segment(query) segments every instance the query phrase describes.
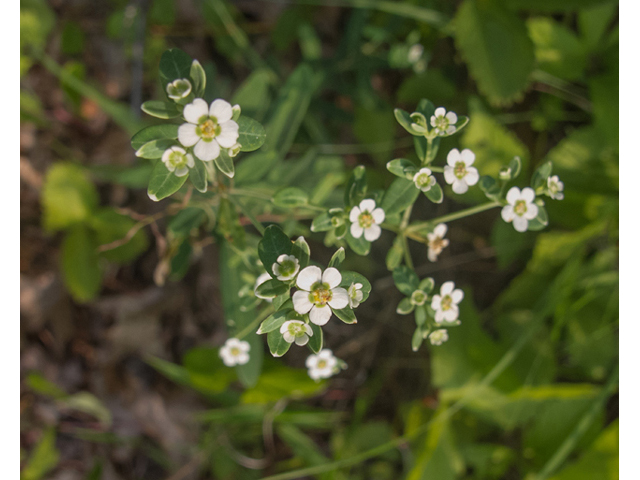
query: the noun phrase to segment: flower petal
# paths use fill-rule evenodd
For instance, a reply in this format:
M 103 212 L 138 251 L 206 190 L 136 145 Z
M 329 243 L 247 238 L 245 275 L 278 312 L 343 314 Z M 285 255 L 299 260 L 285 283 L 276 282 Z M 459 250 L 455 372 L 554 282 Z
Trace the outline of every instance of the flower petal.
M 381 228 L 378 224 L 373 224 L 368 228 L 364 229 L 364 236 L 367 241 L 371 242 L 376 240 L 380 237 L 381 233 Z
M 468 191 L 468 187 L 467 183 L 463 180 L 456 179 L 453 183 L 452 185 L 452 189 L 454 193 L 459 194 L 463 194 L 467 192 Z
M 349 297 L 347 291 L 343 288 L 339 287 L 337 288 L 333 288 L 332 291 L 333 295 L 331 300 L 328 303 L 330 307 L 336 309 L 340 309 L 344 308 L 348 305 L 349 301 Z
M 189 171 L 187 167 L 185 166 L 175 170 L 175 172 L 174 172 L 177 177 L 181 177 L 185 176 L 188 172 Z
M 351 209 L 349 216 L 349 220 L 352 222 L 357 222 L 358 220 L 358 218 L 361 213 L 361 211 L 359 207 L 355 206 Z
M 434 229 L 433 233 L 439 237 L 442 238 L 445 236 L 448 228 L 446 224 L 442 223 L 439 223 Z
M 527 210 L 523 216 L 528 220 L 531 220 L 535 218 L 538 214 L 538 206 L 532 203 L 527 205 Z
M 360 202 L 359 207 L 361 211 L 366 211 L 371 212 L 376 208 L 376 204 L 374 200 L 372 199 L 365 199 Z
M 443 107 L 439 107 L 435 110 L 434 115 L 437 117 L 441 117 L 446 115 L 446 109 Z
M 207 104 L 205 100 L 200 98 L 196 98 L 192 103 L 186 105 L 184 109 L 183 114 L 184 118 L 190 123 L 194 124 L 198 124 L 201 117 L 209 115 L 209 109 Z
M 460 289 L 456 289 L 451 293 L 451 297 L 454 303 L 457 304 L 461 302 L 464 296 L 464 292 Z
M 304 314 L 309 312 L 313 306 L 309 299 L 309 293 L 302 290 L 298 290 L 293 294 L 292 299 L 294 309 L 297 313 Z
M 461 160 L 461 155 L 457 148 L 456 150 L 455 148 L 448 153 L 447 158 L 447 163 L 449 166 L 454 167 L 456 162 Z
M 475 185 L 479 180 L 479 174 L 477 169 L 473 167 L 468 167 L 466 177 L 465 175 L 464 179 L 468 186 Z
M 514 186 L 514 187 L 510 188 L 508 192 L 507 191 L 506 199 L 509 204 L 514 205 L 516 201 L 520 199 L 521 194 L 519 188 Z
M 195 162 L 192 154 L 186 154 L 187 162 L 187 164 L 189 168 L 193 168 L 195 166 Z
M 453 112 L 448 112 L 445 117 L 449 122 L 450 124 L 454 124 L 457 123 L 457 115 Z
M 328 284 L 330 289 L 338 286 L 342 280 L 342 277 L 340 273 L 337 269 L 333 267 L 328 267 L 324 272 L 322 276 L 322 282 Z
M 443 319 L 448 322 L 452 322 L 456 320 L 458 318 L 459 314 L 459 309 L 456 307 L 452 306 L 449 310 L 443 311 Z
M 525 218 L 520 216 L 516 216 L 513 221 L 513 224 L 516 231 L 520 232 L 524 232 L 527 230 L 528 226 L 528 220 Z
M 525 187 L 521 192 L 521 196 L 519 197 L 527 202 L 528 203 L 532 203 L 535 198 L 535 192 L 532 188 L 528 187 Z
M 309 339 L 310 338 L 306 335 L 298 337 L 296 337 L 295 342 L 297 345 L 302 346 L 306 345 L 308 343 Z
M 215 159 L 219 156 L 220 152 L 220 147 L 218 143 L 214 140 L 207 142 L 201 140 L 195 145 L 194 149 L 194 153 L 200 160 L 205 161 L 211 161 Z
M 380 224 L 384 222 L 385 218 L 385 213 L 383 209 L 381 208 L 376 208 L 371 212 L 373 219 L 376 224 Z
M 469 149 L 464 149 L 460 154 L 461 157 L 466 166 L 469 166 L 473 164 L 475 160 L 475 154 Z
M 208 110 L 208 114 L 212 117 L 216 118 L 218 123 L 221 124 L 230 120 L 231 120 L 233 114 L 232 107 L 227 101 L 220 99 L 215 99 Z
M 507 205 L 505 206 L 504 206 L 501 212 L 502 219 L 506 222 L 512 222 L 516 215 L 515 214 L 513 205 Z
M 352 223 L 350 229 L 351 235 L 355 238 L 359 238 L 362 236 L 364 229 L 357 223 Z
M 250 356 L 247 353 L 243 352 L 236 357 L 236 364 L 238 365 L 242 365 L 246 364 L 249 360 Z
M 444 169 L 444 177 L 447 184 L 453 184 L 456 180 L 457 178 L 454 173 L 454 168 L 451 166 L 445 166 Z
M 221 125 L 221 133 L 215 137 L 216 140 L 222 147 L 227 148 L 233 147 L 239 137 L 238 130 L 236 122 L 232 121 L 228 121 Z M 236 128 L 231 127 L 231 124 L 236 125 Z
M 303 290 L 310 291 L 312 285 L 316 283 L 321 281 L 322 277 L 322 271 L 319 267 L 315 266 L 308 266 L 303 269 L 298 275 L 296 283 L 299 288 Z
M 451 294 L 451 293 L 455 287 L 455 285 L 453 281 L 448 281 L 444 283 L 443 283 L 440 290 L 440 294 L 443 296 Z
M 289 343 L 293 343 L 294 342 L 296 337 L 292 334 L 287 331 L 283 333 L 283 337 L 285 341 Z
M 185 123 L 180 126 L 178 130 L 178 139 L 183 146 L 188 147 L 195 145 L 200 139 L 196 132 L 196 125 L 189 123 Z
M 437 310 L 438 310 L 441 308 L 441 304 L 442 298 L 440 295 L 434 295 L 434 297 L 432 299 L 431 305 L 432 309 Z
M 317 355 L 311 355 L 309 356 L 308 356 L 305 362 L 305 366 L 309 369 L 311 369 L 315 368 L 319 360 Z
M 332 312 L 330 307 L 326 305 L 324 306 L 315 306 L 315 304 L 309 313 L 309 318 L 311 322 L 319 326 L 323 326 L 328 322 L 331 317 Z

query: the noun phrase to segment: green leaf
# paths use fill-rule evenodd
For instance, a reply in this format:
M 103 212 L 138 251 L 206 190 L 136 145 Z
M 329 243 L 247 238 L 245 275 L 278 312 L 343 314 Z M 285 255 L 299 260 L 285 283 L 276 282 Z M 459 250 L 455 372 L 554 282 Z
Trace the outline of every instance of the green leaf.
M 239 128 L 238 132 L 239 136 L 237 141 L 241 146 L 241 151 L 248 152 L 256 150 L 262 146 L 266 139 L 266 132 L 263 126 L 258 122 L 245 116 L 241 116 L 237 121 Z
M 435 283 L 433 278 L 429 277 L 428 277 L 419 282 L 418 289 L 423 291 L 427 294 L 428 294 L 433 290 Z
M 154 201 L 159 201 L 169 196 L 178 191 L 185 182 L 188 176 L 177 177 L 174 173 L 169 171 L 166 167 L 163 162 L 157 162 L 152 172 L 148 188 L 148 196 Z
M 307 204 L 309 199 L 307 192 L 297 187 L 287 187 L 276 192 L 272 200 L 275 205 L 289 208 L 302 206 Z
M 90 218 L 89 225 L 94 231 L 97 245 L 103 245 L 126 238 L 130 231 L 137 224 L 134 220 L 127 216 L 119 213 L 111 208 L 102 208 Z M 100 256 L 110 261 L 124 264 L 132 261 L 148 248 L 148 243 L 147 237 L 143 229 L 139 229 L 126 243 L 113 249 L 101 252 Z
M 207 191 L 207 173 L 205 164 L 200 160 L 194 157 L 194 167 L 189 170 L 189 177 L 194 187 L 199 191 L 203 193 Z
M 393 271 L 393 276 L 394 282 L 399 291 L 408 296 L 410 296 L 419 286 L 419 279 L 414 270 L 402 264 Z
M 50 231 L 61 230 L 88 219 L 97 206 L 98 202 L 98 195 L 96 190 L 81 167 L 70 163 L 56 163 L 48 171 L 44 183 L 42 194 L 43 220 L 45 230 Z
M 366 175 L 366 171 L 364 166 L 357 166 L 353 171 L 345 186 L 344 199 L 345 206 L 350 207 L 359 204 L 364 199 L 367 190 Z
M 314 333 L 310 338 L 308 344 L 309 348 L 316 354 L 322 350 L 323 346 L 323 331 L 321 327 L 312 323 L 308 323 Z
M 260 241 L 258 247 L 258 255 L 268 273 L 275 279 L 275 276 L 271 269 L 279 256 L 283 254 L 290 255 L 292 248 L 292 243 L 290 239 L 278 225 L 270 225 L 265 230 L 263 237 Z
M 206 219 L 206 215 L 205 211 L 198 207 L 186 207 L 178 212 L 169 222 L 166 229 L 175 236 L 179 236 L 186 237 L 190 236 L 192 230 L 199 228 L 202 223 Z
M 432 202 L 438 204 L 443 202 L 444 195 L 442 189 L 438 183 L 435 183 L 430 189 L 425 192 L 423 192 L 428 199 Z
M 132 137 L 131 142 L 132 147 L 136 150 L 140 149 L 145 144 L 154 140 L 169 139 L 178 139 L 178 131 L 179 125 L 171 124 L 163 124 L 161 125 L 155 125 L 144 128 L 138 132 Z
M 357 255 L 365 256 L 369 254 L 371 247 L 371 242 L 367 241 L 364 237 L 364 235 L 357 239 L 352 236 L 350 230 L 347 230 L 345 237 L 348 245 L 354 253 L 359 254 Z
M 183 363 L 188 374 L 189 384 L 193 387 L 200 391 L 208 393 L 218 393 L 224 391 L 235 377 L 233 370 L 226 367 L 220 358 L 218 349 L 207 347 L 197 347 L 189 350 L 183 358 Z
M 425 323 L 427 319 L 427 312 L 425 307 L 424 305 L 422 306 L 416 306 L 416 307 L 414 312 L 416 325 L 421 328 Z
M 400 314 L 401 315 L 405 315 L 409 314 L 414 311 L 415 306 L 410 300 L 409 298 L 405 297 L 399 303 L 396 309 L 396 313 Z
M 228 154 L 226 150 L 221 149 L 219 156 L 213 160 L 218 169 L 225 175 L 230 178 L 233 178 L 235 174 L 235 169 L 234 165 L 233 160 Z
M 264 282 L 257 287 L 255 291 L 257 295 L 261 298 L 274 298 L 279 295 L 286 293 L 290 288 L 287 284 L 275 279 L 271 279 Z
M 338 268 L 340 265 L 345 259 L 346 255 L 345 256 L 345 251 L 343 247 L 340 247 L 333 255 L 330 260 L 328 267 L 331 267 Z
M 65 284 L 74 299 L 80 302 L 85 302 L 94 298 L 100 291 L 102 275 L 98 261 L 97 244 L 92 232 L 85 225 L 76 225 L 70 229 L 63 241 L 62 248 L 62 271 Z
M 193 83 L 192 91 L 196 98 L 203 98 L 206 87 L 206 75 L 204 70 L 201 64 L 197 60 L 193 60 L 190 69 L 189 75 Z
M 548 214 L 545 207 L 538 205 L 538 215 L 533 219 L 528 222 L 527 231 L 538 231 L 543 229 L 548 226 L 549 220 Z
M 67 392 L 62 389 L 55 384 L 46 379 L 38 372 L 30 372 L 26 377 L 26 383 L 28 387 L 37 393 L 55 399 L 61 399 L 68 396 Z
M 180 49 L 174 48 L 166 51 L 162 54 L 159 65 L 159 72 L 163 88 L 166 91 L 167 84 L 177 79 L 188 79 L 190 76 L 192 65 L 192 60 L 190 56 Z
M 282 398 L 291 397 L 298 399 L 313 395 L 324 388 L 325 382 L 316 382 L 309 377 L 306 369 L 288 367 L 277 361 L 267 358 L 265 362 L 265 371 L 260 377 L 255 387 L 244 392 L 241 398 L 241 402 L 247 404 L 273 404 Z
M 395 117 L 398 122 L 406 131 L 412 135 L 417 136 L 421 136 L 424 134 L 416 130 L 412 127 L 413 120 L 411 118 L 410 114 L 402 109 L 396 108 L 394 112 Z
M 415 174 L 418 170 L 414 163 L 407 159 L 402 158 L 398 158 L 388 162 L 386 166 L 389 171 L 393 174 L 399 177 L 407 179 L 412 180 Z
M 313 219 L 312 223 L 310 228 L 312 232 L 322 232 L 330 230 L 333 228 L 332 219 L 331 215 L 327 212 L 324 212 Z
M 509 104 L 520 96 L 528 84 L 530 75 L 534 67 L 534 49 L 523 22 L 518 15 L 503 8 L 496 2 L 482 2 L 475 0 L 465 0 L 459 8 L 454 20 L 456 45 L 467 62 L 471 73 L 479 88 L 493 104 Z
M 393 271 L 402 262 L 404 251 L 404 246 L 401 235 L 397 235 L 395 239 L 392 246 L 389 250 L 387 254 L 385 262 L 386 266 L 389 271 Z
M 532 176 L 531 185 L 534 189 L 534 190 L 542 186 L 546 185 L 548 177 L 549 177 L 552 171 L 553 166 L 551 162 L 547 161 L 538 167 Z
M 520 173 L 522 168 L 522 161 L 519 156 L 515 156 L 509 163 L 508 167 L 510 171 L 510 175 L 511 179 L 515 179 Z
M 356 272 L 350 271 L 341 271 L 342 278 L 340 286 L 347 289 L 353 284 L 360 283 L 362 287 L 363 298 L 361 302 L 363 302 L 367 300 L 370 294 L 372 288 L 370 283 L 367 278 L 360 274 Z
M 291 252 L 299 261 L 300 265 L 300 270 L 308 266 L 310 257 L 310 248 L 307 242 L 303 236 L 301 236 L 294 241 Z
M 282 334 L 278 330 L 274 330 L 267 334 L 267 341 L 271 354 L 275 357 L 280 357 L 284 355 L 289 349 L 291 347 L 291 343 L 286 342 Z
M 152 159 L 160 159 L 163 155 L 165 151 L 176 144 L 176 140 L 172 139 L 160 139 L 158 140 L 154 140 L 146 143 L 135 152 L 136 156 L 141 158 Z
M 384 211 L 387 217 L 403 211 L 415 202 L 420 192 L 412 181 L 402 178 L 398 178 L 394 180 L 385 193 L 380 206 Z
M 44 478 L 58 464 L 60 456 L 55 444 L 56 436 L 55 428 L 51 428 L 46 430 L 32 451 L 26 465 L 20 473 L 20 480 L 39 480 Z
M 501 189 L 500 185 L 497 180 L 490 176 L 485 175 L 480 178 L 478 185 L 488 198 L 492 200 L 500 200 L 501 196 Z
M 333 313 L 343 322 L 347 324 L 353 324 L 358 323 L 354 311 L 349 307 L 347 307 L 343 309 L 333 309 Z
M 611 3 L 610 0 L 564 0 L 560 1 L 554 0 L 505 0 L 504 3 L 508 8 L 528 10 L 544 12 L 565 12 L 582 9 L 589 6 L 607 3 Z
M 250 75 L 249 75 L 235 92 L 232 98 L 232 104 L 238 104 L 242 107 L 242 111 L 259 119 L 263 118 L 264 114 L 272 103 L 272 97 L 270 93 L 270 89 L 274 84 L 277 78 L 274 72 L 268 68 L 254 70 Z
M 289 309 L 283 309 L 274 313 L 262 322 L 256 334 L 263 334 L 271 332 L 279 329 L 288 319 L 288 317 L 291 317 L 292 311 Z
M 168 119 L 177 117 L 182 113 L 177 108 L 175 104 L 161 101 L 154 100 L 150 100 L 143 103 L 141 109 L 146 113 L 154 117 L 164 119 Z
M 411 343 L 412 348 L 413 352 L 418 351 L 424 340 L 421 327 L 418 326 L 414 332 Z

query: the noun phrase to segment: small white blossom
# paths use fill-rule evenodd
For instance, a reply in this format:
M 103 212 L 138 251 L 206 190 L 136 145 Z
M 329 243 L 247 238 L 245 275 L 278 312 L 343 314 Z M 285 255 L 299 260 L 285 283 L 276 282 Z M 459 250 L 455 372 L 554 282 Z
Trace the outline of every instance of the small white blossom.
M 246 364 L 249 360 L 249 354 L 250 346 L 248 342 L 240 340 L 236 338 L 229 338 L 219 352 L 219 355 L 222 359 L 225 365 L 231 367 L 237 365 L 241 365 Z
M 175 101 L 181 100 L 189 96 L 192 90 L 192 86 L 188 79 L 177 79 L 167 85 L 166 90 L 169 98 Z
M 221 148 L 232 148 L 236 143 L 239 136 L 237 123 L 232 120 L 233 110 L 229 103 L 221 99 L 214 100 L 209 107 L 202 98 L 198 98 L 186 105 L 183 112 L 184 117 L 188 123 L 182 124 L 178 131 L 178 138 L 181 144 L 186 147 L 194 146 L 194 153 L 201 161 L 211 161 L 219 157 Z
M 435 110 L 433 117 L 431 115 L 430 122 L 431 126 L 435 128 L 437 134 L 441 136 L 445 135 L 449 135 L 453 134 L 456 130 L 456 124 L 458 120 L 457 115 L 453 112 L 447 112 L 444 107 L 440 107 Z
M 430 173 L 432 173 L 430 169 L 425 167 L 426 168 L 422 168 L 414 175 L 413 180 L 417 188 L 424 192 L 429 191 L 432 186 L 436 184 L 436 178 Z
M 295 311 L 300 314 L 309 313 L 309 318 L 312 323 L 320 326 L 324 325 L 329 321 L 333 309 L 344 309 L 349 303 L 349 296 L 346 289 L 337 286 L 342 282 L 342 277 L 339 271 L 332 267 L 328 268 L 323 272 L 318 266 L 308 266 L 299 272 L 295 285 L 300 289 L 293 294 L 292 299 Z
M 409 49 L 407 59 L 409 63 L 413 64 L 419 61 L 422 56 L 424 51 L 424 49 L 423 45 L 417 43 L 417 44 L 412 45 Z
M 258 294 L 257 291 L 258 286 L 264 283 L 272 278 L 270 274 L 266 272 L 260 275 L 256 280 L 254 287 L 254 293 L 256 297 L 263 299 L 270 303 L 274 300 L 270 296 L 269 298 L 263 297 Z
M 432 262 L 437 261 L 438 256 L 442 251 L 445 248 L 449 245 L 449 240 L 444 238 L 446 234 L 447 230 L 446 224 L 440 223 L 434 229 L 432 233 L 427 233 L 428 243 L 428 259 Z
M 357 308 L 362 301 L 364 297 L 362 290 L 363 285 L 360 283 L 352 283 L 347 290 L 349 298 L 349 306 L 352 308 Z
M 458 305 L 464 296 L 464 292 L 459 289 L 454 289 L 455 285 L 453 281 L 448 281 L 441 286 L 440 295 L 434 295 L 431 305 L 432 309 L 435 310 L 435 319 L 436 323 L 441 323 L 446 322 L 450 323 L 456 321 L 459 315 L 459 310 Z
M 432 332 L 429 336 L 429 340 L 432 345 L 436 345 L 436 346 L 440 345 L 448 340 L 448 333 L 446 329 L 440 329 Z
M 316 381 L 331 377 L 338 369 L 338 361 L 330 349 L 323 349 L 317 354 L 308 356 L 305 363 L 308 369 L 308 373 L 311 378 Z
M 381 228 L 379 225 L 384 222 L 385 216 L 385 211 L 381 208 L 376 208 L 376 202 L 372 199 L 365 199 L 360 202 L 359 206 L 354 206 L 349 215 L 349 219 L 352 223 L 350 229 L 351 234 L 354 238 L 358 238 L 362 237 L 363 233 L 366 240 L 371 242 L 377 240 L 381 234 Z
M 310 336 L 313 336 L 313 331 L 309 325 L 299 320 L 287 320 L 280 328 L 280 332 L 286 342 L 291 343 L 295 342 L 297 345 L 302 346 L 307 344 Z
M 528 227 L 528 222 L 533 219 L 538 215 L 538 206 L 533 202 L 535 198 L 535 193 L 532 188 L 526 187 L 522 191 L 517 187 L 512 187 L 507 193 L 506 198 L 508 205 L 504 206 L 501 212 L 501 216 L 505 222 L 512 222 L 516 231 L 521 232 L 525 232 Z
M 281 254 L 277 259 L 276 263 L 273 263 L 272 270 L 278 280 L 286 282 L 291 280 L 295 277 L 299 270 L 300 266 L 298 259 L 292 255 Z
M 559 180 L 559 178 L 557 175 L 555 176 L 548 177 L 547 182 L 547 193 L 550 198 L 557 200 L 561 200 L 565 197 L 563 193 L 564 186 L 563 182 Z
M 163 152 L 162 161 L 168 170 L 175 173 L 176 176 L 180 177 L 184 176 L 189 172 L 189 168 L 193 168 L 195 164 L 193 156 L 182 148 L 178 146 L 173 146 Z
M 447 183 L 452 185 L 453 193 L 462 194 L 467 192 L 469 186 L 475 185 L 479 179 L 477 168 L 469 166 L 475 162 L 475 155 L 470 149 L 465 149 L 460 152 L 456 149 L 452 149 L 447 156 L 447 161 L 448 165 L 444 167 L 444 176 Z

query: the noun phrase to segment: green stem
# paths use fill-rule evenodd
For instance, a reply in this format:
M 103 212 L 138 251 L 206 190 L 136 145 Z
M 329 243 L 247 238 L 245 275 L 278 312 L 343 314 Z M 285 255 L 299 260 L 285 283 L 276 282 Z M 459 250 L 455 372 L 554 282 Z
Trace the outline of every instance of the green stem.
M 408 243 L 407 238 L 404 234 L 401 234 L 402 241 L 404 254 L 405 263 L 409 268 L 414 269 L 414 267 L 410 252 Z
M 408 232 L 414 232 L 426 226 L 441 223 L 445 223 L 470 216 L 477 213 L 503 205 L 499 202 L 489 202 L 484 204 L 483 204 L 446 215 L 424 222 L 418 222 L 409 226 L 406 230 Z
M 273 313 L 274 308 L 270 305 L 266 308 L 265 308 L 257 318 L 243 329 L 235 335 L 235 338 L 241 340 L 249 334 L 253 332 L 258 326 L 263 321 Z

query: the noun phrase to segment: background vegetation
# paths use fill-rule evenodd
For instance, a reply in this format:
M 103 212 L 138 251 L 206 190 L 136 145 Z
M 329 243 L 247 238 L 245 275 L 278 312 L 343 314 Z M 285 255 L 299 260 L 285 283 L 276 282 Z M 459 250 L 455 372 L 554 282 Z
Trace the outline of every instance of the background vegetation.
M 397 479 L 617 479 L 618 473 L 618 4 L 607 0 L 475 0 L 302 2 L 197 0 L 107 1 L 21 0 L 21 462 L 23 479 Z M 441 282 L 453 280 L 466 291 L 458 326 L 444 345 L 411 352 L 412 319 L 394 313 L 401 298 L 384 263 L 393 238 L 383 235 L 366 258 L 349 254 L 345 267 L 364 273 L 374 286 L 370 299 L 359 308 L 359 323 L 353 327 L 332 322 L 326 328 L 328 346 L 350 367 L 332 380 L 315 383 L 307 375 L 302 352 L 292 350 L 285 360 L 265 359 L 252 378 L 239 378 L 218 359 L 217 348 L 228 336 L 223 306 L 254 277 L 239 271 L 211 236 L 257 239 L 248 219 L 231 204 L 182 208 L 181 197 L 156 204 L 146 196 L 150 162 L 135 158 L 129 139 L 149 119 L 140 117 L 141 100 L 161 97 L 156 70 L 163 50 L 178 46 L 202 63 L 209 76 L 206 96 L 230 99 L 268 127 L 265 147 L 237 163 L 236 184 L 262 189 L 265 196 L 242 205 L 248 211 L 263 207 L 277 188 L 292 184 L 307 190 L 316 204 L 333 205 L 353 167 L 366 164 L 370 188 L 381 188 L 393 181 L 384 164 L 394 158 L 411 154 L 412 140 L 394 120 L 393 107 L 412 111 L 422 97 L 472 119 L 461 135 L 443 139 L 441 153 L 455 147 L 473 149 L 480 174 L 494 174 L 515 155 L 523 158 L 523 183 L 540 164 L 549 160 L 565 185 L 565 200 L 547 202 L 551 225 L 543 231 L 518 234 L 492 210 L 449 225 L 450 246 L 435 264 L 428 261 L 425 245 L 411 245 L 418 273 Z M 322 234 L 311 234 L 305 217 L 283 218 L 275 208 L 263 221 L 280 221 L 291 236 L 305 234 L 317 259 L 326 263 L 335 249 Z M 480 201 L 484 194 L 476 188 L 436 206 L 421 197 L 413 217 L 426 220 Z M 246 234 L 232 227 L 238 215 Z

